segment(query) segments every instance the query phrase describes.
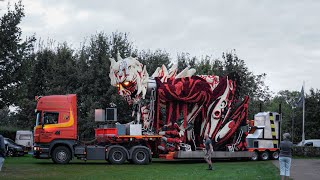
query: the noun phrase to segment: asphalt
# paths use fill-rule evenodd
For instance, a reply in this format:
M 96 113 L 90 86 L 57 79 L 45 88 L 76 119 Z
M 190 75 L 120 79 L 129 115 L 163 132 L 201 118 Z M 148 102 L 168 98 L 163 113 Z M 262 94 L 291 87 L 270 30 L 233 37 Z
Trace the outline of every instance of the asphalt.
M 294 179 L 295 180 L 319 180 L 320 178 L 320 159 L 292 159 L 291 167 L 291 171 L 290 178 Z M 277 160 L 273 160 L 272 162 L 275 166 L 279 168 L 279 161 Z

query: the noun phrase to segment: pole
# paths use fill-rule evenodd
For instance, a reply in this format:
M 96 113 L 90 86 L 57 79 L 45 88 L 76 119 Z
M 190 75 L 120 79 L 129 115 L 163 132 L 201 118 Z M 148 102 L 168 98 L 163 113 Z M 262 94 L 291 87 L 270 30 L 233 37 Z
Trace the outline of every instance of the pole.
M 305 87 L 305 83 L 303 80 L 303 120 L 302 135 L 302 139 L 303 143 L 305 140 L 305 133 L 304 129 L 305 125 L 305 102 L 304 91 Z
M 279 122 L 278 137 L 278 148 L 280 145 L 281 140 L 283 140 L 282 137 L 282 129 L 281 131 L 282 125 L 282 113 L 281 102 L 279 105 Z
M 290 142 L 293 142 L 294 138 L 294 109 L 292 106 L 292 126 L 291 133 L 292 141 Z
M 259 108 L 259 112 L 262 112 L 262 103 L 260 101 Z

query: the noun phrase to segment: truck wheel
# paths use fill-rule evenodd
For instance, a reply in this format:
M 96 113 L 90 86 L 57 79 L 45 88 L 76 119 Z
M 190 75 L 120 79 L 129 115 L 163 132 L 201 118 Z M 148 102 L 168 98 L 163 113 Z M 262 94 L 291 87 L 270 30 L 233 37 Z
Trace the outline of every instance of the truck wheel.
M 148 151 L 148 150 L 140 148 L 139 148 L 135 150 L 134 150 L 132 154 L 132 159 L 135 164 L 139 164 L 140 165 L 145 164 L 149 164 L 150 161 L 149 160 L 150 155 Z
M 272 154 L 272 159 L 276 159 L 275 160 L 279 158 L 279 151 L 274 151 Z
M 257 151 L 254 151 L 253 156 L 252 154 L 251 160 L 256 161 L 257 161 L 259 156 Z
M 113 164 L 122 164 L 126 161 L 127 157 L 126 153 L 122 148 L 118 148 L 116 147 L 111 149 L 108 156 L 108 160 Z
M 269 153 L 266 151 L 264 151 L 261 155 L 261 159 L 265 161 L 268 160 L 269 160 Z
M 67 147 L 63 146 L 58 146 L 60 147 L 57 147 L 53 150 L 52 157 L 53 162 L 59 164 L 65 164 L 69 163 L 69 162 L 71 159 L 71 153 L 69 149 Z

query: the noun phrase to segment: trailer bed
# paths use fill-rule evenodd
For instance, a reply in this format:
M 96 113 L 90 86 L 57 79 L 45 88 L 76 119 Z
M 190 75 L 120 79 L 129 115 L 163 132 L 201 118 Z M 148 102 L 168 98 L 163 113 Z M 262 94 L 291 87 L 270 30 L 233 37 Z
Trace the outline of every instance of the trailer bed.
M 253 154 L 253 152 L 245 151 L 238 151 L 234 152 L 224 151 L 215 151 L 213 152 L 212 153 L 212 158 L 219 158 L 223 159 L 234 158 L 251 158 Z M 198 150 L 194 151 L 176 151 L 173 156 L 174 159 L 199 159 L 204 158 L 205 152 L 202 150 Z

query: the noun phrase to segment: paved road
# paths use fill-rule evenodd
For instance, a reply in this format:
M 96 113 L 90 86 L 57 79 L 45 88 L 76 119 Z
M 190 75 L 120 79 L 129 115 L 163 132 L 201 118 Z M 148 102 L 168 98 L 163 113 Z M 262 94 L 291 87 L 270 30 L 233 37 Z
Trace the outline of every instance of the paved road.
M 290 178 L 292 178 L 295 180 L 316 180 L 320 179 L 320 159 L 293 159 L 292 161 L 291 170 L 291 174 Z M 277 161 L 272 161 L 275 166 L 279 168 L 279 162 Z

